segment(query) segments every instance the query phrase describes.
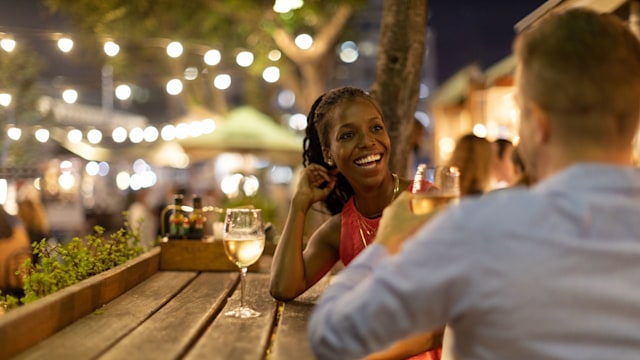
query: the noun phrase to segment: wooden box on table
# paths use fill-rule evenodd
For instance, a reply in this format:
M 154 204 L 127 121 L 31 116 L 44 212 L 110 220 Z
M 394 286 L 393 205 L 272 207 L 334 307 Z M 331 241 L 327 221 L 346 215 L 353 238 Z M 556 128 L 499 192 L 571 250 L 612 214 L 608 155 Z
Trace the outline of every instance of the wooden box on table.
M 160 244 L 161 249 L 160 256 L 160 270 L 167 270 L 204 271 L 237 271 L 238 267 L 232 262 L 226 256 L 222 240 L 213 240 L 209 241 L 197 240 L 176 240 L 164 238 Z M 249 271 L 258 271 L 267 256 L 269 259 L 273 252 L 274 246 L 268 241 L 261 259 L 248 268 Z

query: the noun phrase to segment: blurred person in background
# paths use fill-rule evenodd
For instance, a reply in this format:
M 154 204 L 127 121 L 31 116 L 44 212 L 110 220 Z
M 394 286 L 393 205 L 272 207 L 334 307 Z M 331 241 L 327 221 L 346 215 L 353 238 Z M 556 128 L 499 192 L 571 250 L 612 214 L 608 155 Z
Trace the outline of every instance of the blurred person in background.
M 145 250 L 149 250 L 156 245 L 159 219 L 153 208 L 150 204 L 150 189 L 141 189 L 133 192 L 133 200 L 128 209 L 128 217 L 127 219 L 131 230 L 140 233 L 140 241 L 139 245 Z
M 514 167 L 513 158 L 514 147 L 512 142 L 506 139 L 500 138 L 492 142 L 493 153 L 491 169 L 491 180 L 490 189 L 492 190 L 507 187 L 513 184 L 516 179 L 516 171 Z
M 27 231 L 31 247 L 33 248 L 33 244 L 38 242 L 50 236 L 50 230 L 47 213 L 41 199 L 40 192 L 32 185 L 23 184 L 19 187 L 16 200 L 17 206 L 17 217 L 21 220 Z M 38 261 L 38 256 L 34 253 L 31 260 L 35 265 Z
M 490 189 L 491 181 L 492 151 L 492 143 L 485 138 L 470 133 L 462 136 L 457 141 L 448 164 L 448 165 L 457 167 L 460 171 L 460 192 L 462 196 L 471 195 L 479 195 L 484 193 Z
M 21 277 L 15 274 L 21 267 L 25 260 L 31 257 L 31 253 L 29 237 L 23 224 L 17 216 L 13 216 L 7 213 L 2 205 L 0 207 L 0 289 L 3 294 L 8 294 L 22 296 L 23 294 Z
M 523 160 L 517 147 L 512 152 L 511 160 L 513 164 L 514 172 L 514 181 L 512 182 L 512 186 L 531 186 L 532 182 L 530 178 L 527 173 Z

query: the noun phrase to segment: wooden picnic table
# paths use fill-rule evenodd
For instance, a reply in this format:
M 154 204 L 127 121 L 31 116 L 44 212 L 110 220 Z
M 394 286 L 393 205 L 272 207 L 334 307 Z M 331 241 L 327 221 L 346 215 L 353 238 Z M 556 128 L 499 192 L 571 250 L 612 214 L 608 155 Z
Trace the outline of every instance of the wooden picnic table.
M 263 314 L 258 318 L 240 319 L 223 316 L 225 311 L 238 305 L 240 300 L 239 271 L 175 271 L 159 270 L 94 311 L 80 317 L 44 339 L 11 357 L 17 359 L 242 359 L 250 360 L 313 359 L 306 336 L 306 324 L 314 304 L 327 282 L 323 280 L 296 300 L 285 303 L 274 300 L 269 293 L 269 274 L 262 265 L 259 271 L 248 273 L 245 297 L 245 302 Z M 270 265 L 270 256 L 260 260 Z

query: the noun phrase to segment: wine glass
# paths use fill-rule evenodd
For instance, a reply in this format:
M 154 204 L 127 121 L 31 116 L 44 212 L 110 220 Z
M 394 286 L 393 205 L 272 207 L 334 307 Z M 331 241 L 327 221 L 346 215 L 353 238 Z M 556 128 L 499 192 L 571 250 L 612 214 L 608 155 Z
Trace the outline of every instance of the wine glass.
M 451 203 L 458 203 L 460 195 L 460 186 L 459 184 L 460 172 L 458 168 L 454 166 L 435 166 L 429 167 L 423 163 L 418 166 L 412 187 L 413 196 L 411 200 L 412 211 L 417 214 L 423 214 L 437 211 Z
M 246 279 L 247 267 L 256 262 L 261 256 L 265 246 L 265 233 L 261 209 L 234 208 L 232 209 L 227 209 L 225 219 L 223 231 L 223 241 L 225 252 L 228 258 L 240 268 L 241 278 L 241 291 L 240 306 L 225 313 L 225 315 L 240 318 L 248 318 L 260 316 L 260 313 L 252 309 L 244 303 L 244 296 Z

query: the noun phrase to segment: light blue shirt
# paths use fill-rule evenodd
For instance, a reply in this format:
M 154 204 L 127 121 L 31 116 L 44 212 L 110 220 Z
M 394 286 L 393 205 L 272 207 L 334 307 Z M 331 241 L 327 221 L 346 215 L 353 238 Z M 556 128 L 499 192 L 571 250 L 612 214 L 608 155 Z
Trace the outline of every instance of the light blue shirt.
M 309 326 L 309 338 L 315 355 L 320 359 L 352 359 L 383 349 L 395 341 L 415 333 L 434 330 L 448 324 L 456 337 L 455 358 L 463 359 L 640 359 L 640 170 L 628 167 L 586 164 L 573 166 L 531 188 L 501 190 L 476 198 L 465 199 L 433 218 L 411 239 L 405 242 L 398 256 L 390 256 L 382 245 L 370 246 L 340 273 L 321 298 L 312 315 Z

